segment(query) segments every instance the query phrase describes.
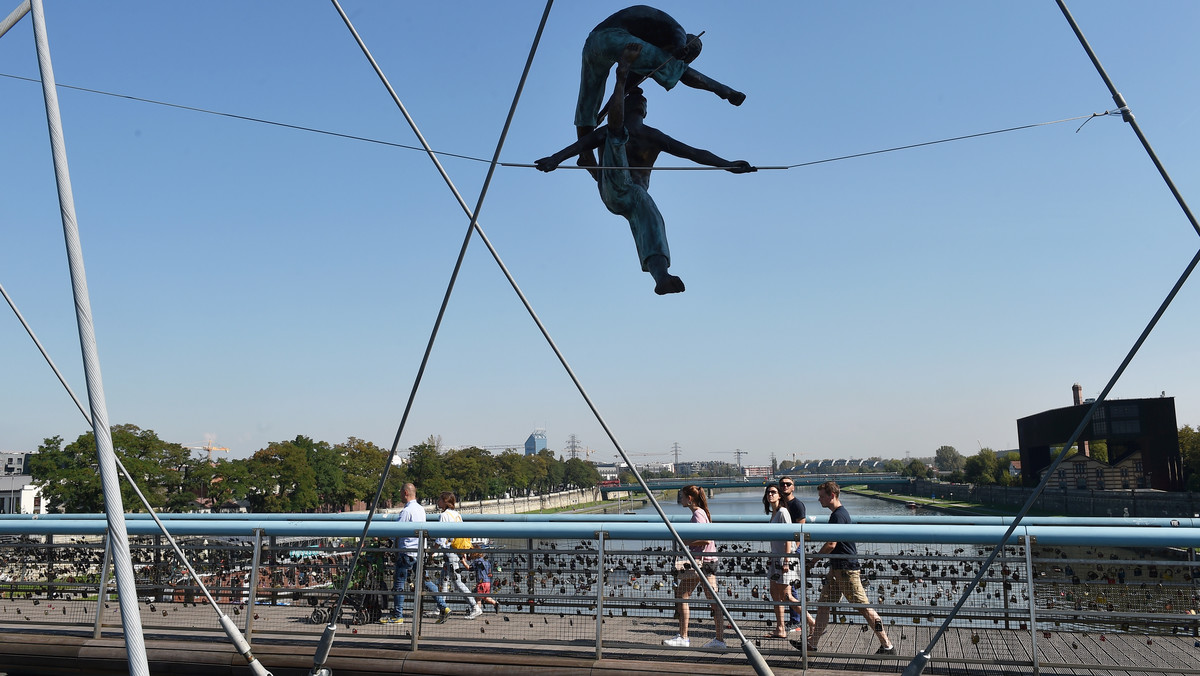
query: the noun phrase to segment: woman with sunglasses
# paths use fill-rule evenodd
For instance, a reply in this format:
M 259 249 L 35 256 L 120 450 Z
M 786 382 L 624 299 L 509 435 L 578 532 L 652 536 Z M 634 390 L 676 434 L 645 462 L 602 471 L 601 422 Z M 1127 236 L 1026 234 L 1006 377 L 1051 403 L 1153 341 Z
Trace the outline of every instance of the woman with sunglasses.
M 773 632 L 765 634 L 762 638 L 769 639 L 788 639 L 788 631 L 785 625 L 785 605 L 798 603 L 792 594 L 792 583 L 799 580 L 799 571 L 792 561 L 793 540 L 771 541 L 771 556 L 768 560 L 768 578 L 770 582 L 770 597 L 776 604 L 774 610 L 776 621 L 776 626 Z M 791 524 L 790 514 L 777 487 L 773 485 L 766 487 L 763 502 L 765 512 L 771 515 L 770 523 Z

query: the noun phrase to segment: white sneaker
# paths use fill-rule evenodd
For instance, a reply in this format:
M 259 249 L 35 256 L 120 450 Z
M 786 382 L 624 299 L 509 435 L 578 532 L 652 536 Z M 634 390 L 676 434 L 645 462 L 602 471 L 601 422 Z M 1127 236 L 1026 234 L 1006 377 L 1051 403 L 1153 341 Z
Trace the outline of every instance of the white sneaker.
M 722 650 L 727 648 L 726 643 L 722 640 L 715 638 L 704 644 L 703 648 L 710 649 L 718 649 Z
M 483 611 L 477 603 L 472 609 L 465 617 L 467 620 L 474 619 L 478 617 L 483 614 Z
M 675 637 L 663 640 L 663 645 L 673 647 L 690 647 L 690 639 L 677 634 Z

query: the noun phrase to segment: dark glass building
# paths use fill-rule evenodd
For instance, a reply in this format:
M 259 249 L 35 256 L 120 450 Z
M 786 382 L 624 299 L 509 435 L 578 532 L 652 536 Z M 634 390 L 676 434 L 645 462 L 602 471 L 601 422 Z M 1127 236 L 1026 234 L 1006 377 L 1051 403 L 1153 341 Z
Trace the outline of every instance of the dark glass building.
M 1080 448 L 1086 448 L 1085 442 L 1107 441 L 1108 464 L 1114 465 L 1136 453 L 1140 453 L 1143 480 L 1140 486 L 1166 491 L 1183 491 L 1184 483 L 1175 408 L 1173 397 L 1113 400 L 1101 402 L 1078 438 Z M 1064 445 L 1092 407 L 1090 401 L 1069 407 L 1050 410 L 1017 420 L 1023 485 L 1036 486 L 1042 473 L 1052 462 L 1051 447 Z

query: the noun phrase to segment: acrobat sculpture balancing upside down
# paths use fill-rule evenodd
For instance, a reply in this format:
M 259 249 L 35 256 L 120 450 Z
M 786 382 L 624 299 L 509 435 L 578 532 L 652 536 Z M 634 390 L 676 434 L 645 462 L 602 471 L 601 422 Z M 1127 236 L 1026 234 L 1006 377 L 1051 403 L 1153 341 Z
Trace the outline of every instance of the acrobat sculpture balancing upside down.
M 626 92 L 627 79 L 641 51 L 641 43 L 631 42 L 625 48 L 618 65 L 614 93 L 609 103 L 608 124 L 594 130 L 555 154 L 536 161 L 536 167 L 543 172 L 553 171 L 567 158 L 602 147 L 601 168 L 592 172 L 598 182 L 601 199 L 610 212 L 624 217 L 629 221 L 643 269 L 655 279 L 655 293 L 660 295 L 683 292 L 686 288 L 680 278 L 669 274 L 670 256 L 663 219 L 648 191 L 651 168 L 661 152 L 710 166 L 724 168 L 734 173 L 749 173 L 757 170 L 745 161 L 728 161 L 708 151 L 691 147 L 644 123 L 648 105 L 641 89 L 635 86 Z

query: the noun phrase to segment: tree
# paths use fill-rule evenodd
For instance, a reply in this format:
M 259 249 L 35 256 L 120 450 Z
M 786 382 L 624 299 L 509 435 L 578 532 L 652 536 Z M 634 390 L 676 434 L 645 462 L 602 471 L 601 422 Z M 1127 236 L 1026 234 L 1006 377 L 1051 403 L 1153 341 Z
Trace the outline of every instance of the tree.
M 1186 486 L 1188 491 L 1200 491 L 1200 428 L 1193 428 L 1189 424 L 1179 429 L 1178 436 L 1184 471 Z
M 111 426 L 110 431 L 114 452 L 154 510 L 185 511 L 193 509 L 198 483 L 195 471 L 197 463 L 182 445 L 161 440 L 153 430 L 143 430 L 131 423 Z M 86 432 L 64 448 L 60 437 L 45 439 L 38 452 L 30 461 L 29 471 L 47 499 L 49 508 L 75 513 L 97 513 L 104 510 L 103 494 L 98 469 L 98 452 L 93 432 Z M 121 480 L 120 485 L 123 506 L 126 511 L 138 512 L 146 510 L 127 480 Z
M 500 467 L 500 474 L 507 479 L 509 490 L 515 495 L 527 495 L 533 480 L 532 468 L 526 463 L 523 455 L 515 450 L 508 449 L 503 452 L 497 460 Z
M 389 454 L 371 442 L 349 436 L 346 442 L 333 446 L 344 473 L 343 490 L 334 503 L 341 509 L 360 501 L 370 504 L 378 487 L 378 481 L 382 473 Z M 400 501 L 400 490 L 404 482 L 400 471 L 393 467 L 389 474 L 381 500 Z
M 926 478 L 929 476 L 930 472 L 929 468 L 921 461 L 913 459 L 904 467 L 901 473 L 906 476 L 917 478 Z
M 95 454 L 84 457 L 75 443 L 63 449 L 61 436 L 44 439 L 37 452 L 30 458 L 27 467 L 36 485 L 40 487 L 49 510 L 73 513 L 98 513 L 103 511 L 103 501 Z
M 291 444 L 305 451 L 307 464 L 314 472 L 314 485 L 318 498 L 318 508 L 322 511 L 337 511 L 342 506 L 339 502 L 345 492 L 345 471 L 337 452 L 325 441 L 317 442 L 310 438 L 302 435 L 297 435 Z
M 491 454 L 485 450 L 474 447 L 447 452 L 444 460 L 447 476 L 451 486 L 450 490 L 454 491 L 460 500 L 468 499 L 475 500 L 487 497 L 490 479 L 494 474 L 496 469 Z
M 995 484 L 999 465 L 995 452 L 989 448 L 983 448 L 976 455 L 966 459 L 964 470 L 966 480 L 971 483 L 986 485 Z
M 547 476 L 547 492 L 551 492 L 560 490 L 565 487 L 565 464 L 559 459 L 555 457 L 554 452 L 549 449 L 544 449 L 538 453 L 546 460 Z
M 944 472 L 952 472 L 964 470 L 965 466 L 965 458 L 952 446 L 943 445 L 936 450 L 934 464 L 937 469 Z
M 212 463 L 198 462 L 193 473 L 198 487 L 197 494 L 208 499 L 212 507 L 216 509 L 227 502 L 245 499 L 250 489 L 250 479 L 246 460 L 233 460 L 219 459 Z
M 303 512 L 315 510 L 320 504 L 316 486 L 316 474 L 309 464 L 307 450 L 291 442 L 272 442 L 267 447 L 255 453 L 247 463 L 252 489 L 248 496 L 254 511 L 265 512 Z
M 571 458 L 566 461 L 565 466 L 565 480 L 567 487 L 584 488 L 590 488 L 598 485 L 601 478 L 599 473 L 594 465 L 578 458 Z
M 431 436 L 424 442 L 410 447 L 408 460 L 404 473 L 404 478 L 418 487 L 418 495 L 423 496 L 435 496 L 445 491 L 451 490 L 451 486 L 445 475 L 445 467 L 440 452 L 440 441 L 436 436 Z

